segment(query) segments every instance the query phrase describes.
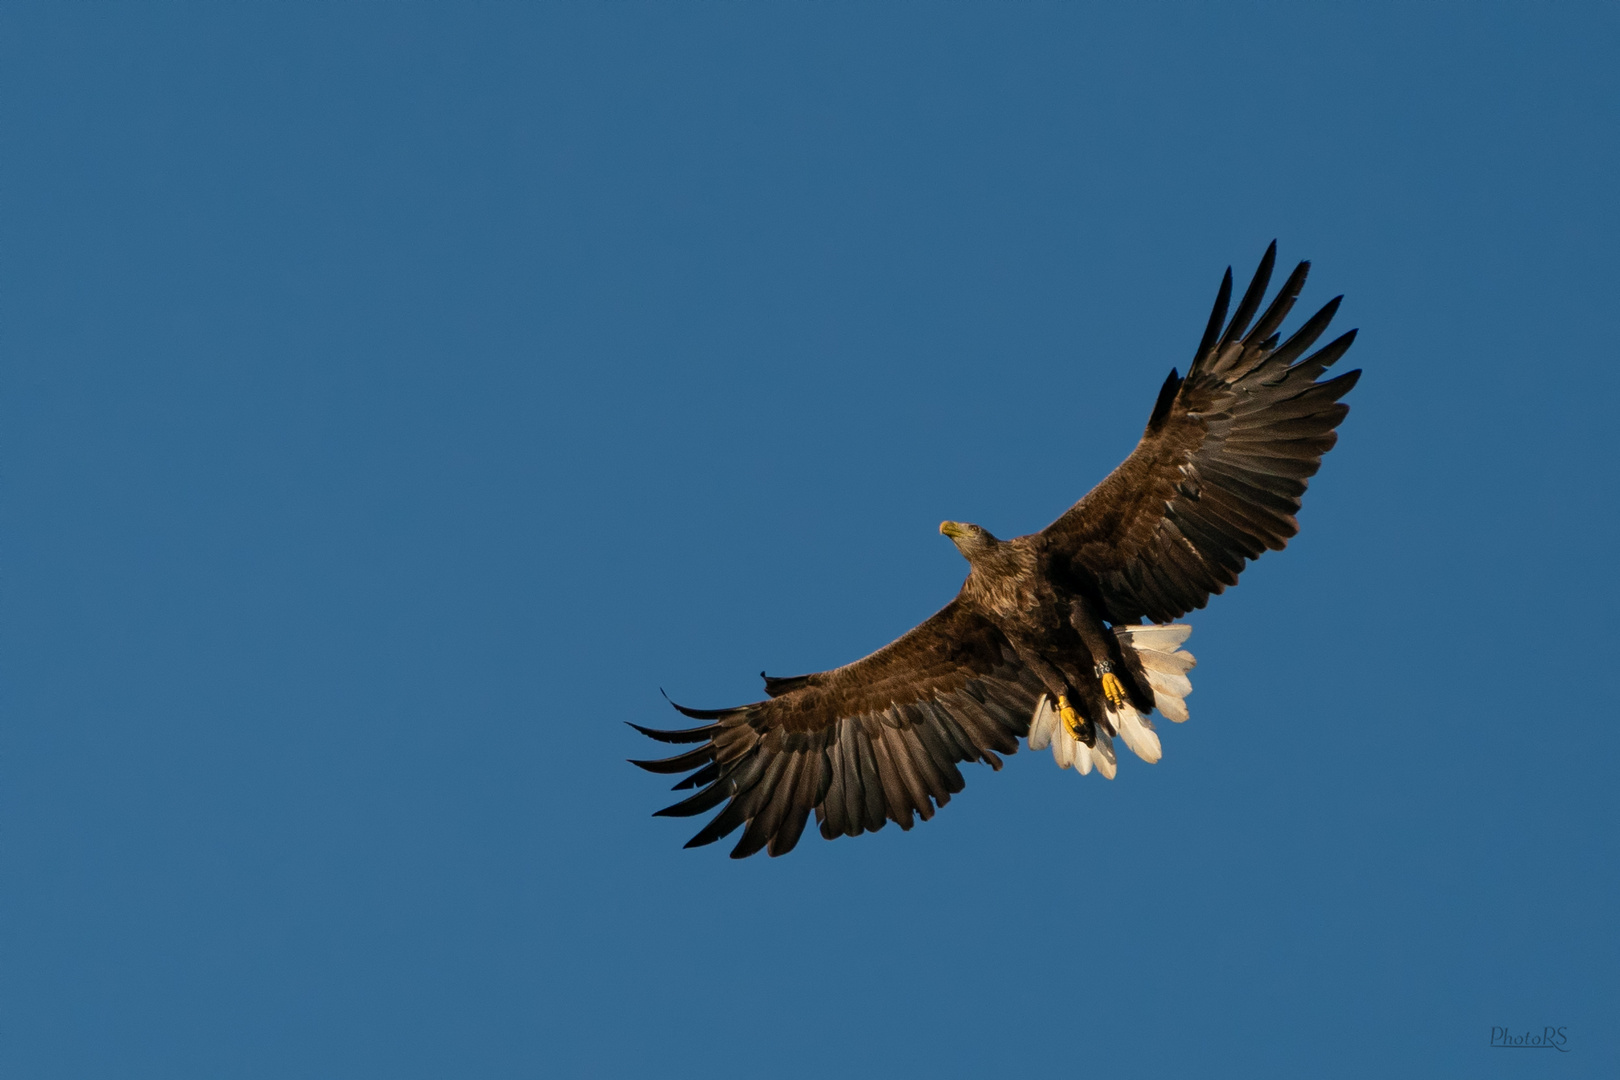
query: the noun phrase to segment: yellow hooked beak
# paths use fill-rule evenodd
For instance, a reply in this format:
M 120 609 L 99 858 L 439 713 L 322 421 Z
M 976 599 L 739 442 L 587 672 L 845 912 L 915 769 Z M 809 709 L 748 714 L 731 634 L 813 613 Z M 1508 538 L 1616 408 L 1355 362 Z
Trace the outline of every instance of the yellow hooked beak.
M 941 534 L 954 539 L 965 534 L 965 529 L 961 524 L 953 521 L 943 521 L 938 528 Z

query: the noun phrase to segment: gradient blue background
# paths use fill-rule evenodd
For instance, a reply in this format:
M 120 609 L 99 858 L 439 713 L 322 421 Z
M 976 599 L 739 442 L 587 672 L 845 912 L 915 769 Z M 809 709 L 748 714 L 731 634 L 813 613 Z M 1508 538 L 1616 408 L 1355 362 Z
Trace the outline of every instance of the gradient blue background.
M 8 6 L 0 19 L 4 106 L 0 601 L 3 605 L 3 1068 L 8 1077 L 1612 1076 L 1620 1058 L 1616 504 L 1620 18 L 1614 5 L 1308 8 L 697 4 L 570 6 Z M 966 567 L 934 527 L 951 516 L 1009 535 L 1041 528 L 1129 451 L 1168 367 L 1187 363 L 1224 265 L 1245 277 L 1274 235 L 1284 264 L 1315 259 L 1304 311 L 1342 291 L 1363 377 L 1341 439 L 1306 498 L 1302 536 L 1193 618 L 1197 691 L 1156 768 L 1128 759 L 1112 785 L 1022 753 L 999 775 L 971 767 L 966 790 L 930 824 L 742 862 L 679 847 L 698 823 L 649 819 L 668 785 L 623 763 L 653 749 L 620 722 L 673 722 L 657 690 L 701 706 L 755 699 L 760 668 L 784 674 L 841 664 L 897 636 L 952 596 Z M 1491 1026 L 1567 1026 L 1567 1055 L 1488 1050 Z

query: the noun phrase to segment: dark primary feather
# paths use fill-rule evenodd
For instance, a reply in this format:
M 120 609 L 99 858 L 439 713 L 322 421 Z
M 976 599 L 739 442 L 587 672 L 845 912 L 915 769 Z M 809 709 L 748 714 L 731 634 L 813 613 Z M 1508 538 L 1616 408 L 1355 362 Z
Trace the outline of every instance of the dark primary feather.
M 879 830 L 889 820 L 908 830 L 916 818 L 927 819 L 965 785 L 958 763 L 980 760 L 999 770 L 1000 760 L 992 751 L 1015 753 L 1042 688 L 992 624 L 955 601 L 890 645 L 855 663 L 830 671 L 766 682 L 770 699 L 733 709 L 697 710 L 675 706 L 688 715 L 717 718 L 716 724 L 670 733 L 632 726 L 663 742 L 703 742 L 683 755 L 633 763 L 652 772 L 699 771 L 676 788 L 703 785 L 695 795 L 657 812 L 659 816 L 693 816 L 726 804 L 687 846 L 710 844 L 743 826 L 743 834 L 731 855 L 740 858 L 764 850 L 780 856 L 795 847 L 812 812 L 825 838 Z
M 1195 362 L 1212 350 L 1220 334 L 1228 309 L 1233 283 L 1231 268 L 1227 267 L 1203 335 L 1194 357 Z
M 1206 331 L 1184 380 L 1167 379 L 1140 444 L 1124 463 L 1041 534 L 1054 557 L 1067 558 L 1078 575 L 1098 582 L 1111 623 L 1167 622 L 1203 605 L 1233 583 L 1247 562 L 1265 549 L 1281 549 L 1299 528 L 1295 519 L 1307 482 L 1337 438 L 1335 430 L 1349 409 L 1338 401 L 1357 383 L 1359 370 L 1319 383 L 1315 380 L 1352 345 L 1353 329 L 1309 356 L 1303 356 L 1325 330 L 1341 302 L 1335 297 L 1279 346 L 1276 335 L 1305 282 L 1310 264 L 1300 262 L 1251 330 L 1248 325 L 1262 302 L 1275 260 L 1274 242 L 1228 323 L 1225 316 L 1232 289 L 1230 269 L 1224 277 Z
M 631 763 L 651 772 L 668 774 L 691 771 L 706 765 L 713 759 L 714 751 L 712 745 L 706 744 L 696 749 L 666 758 L 654 760 L 637 760 L 631 759 Z
M 719 725 L 707 725 L 697 728 L 674 730 L 653 729 L 626 721 L 627 724 L 643 734 L 662 742 L 675 744 L 705 741 Z
M 1148 431 L 1157 431 L 1168 417 L 1182 383 L 1176 368 L 1172 368 L 1161 388 L 1148 422 Z
M 1256 272 L 1237 309 L 1233 314 L 1227 329 L 1220 339 L 1223 347 L 1234 341 L 1244 332 L 1262 300 L 1275 263 L 1276 245 L 1274 240 L 1268 247 Z

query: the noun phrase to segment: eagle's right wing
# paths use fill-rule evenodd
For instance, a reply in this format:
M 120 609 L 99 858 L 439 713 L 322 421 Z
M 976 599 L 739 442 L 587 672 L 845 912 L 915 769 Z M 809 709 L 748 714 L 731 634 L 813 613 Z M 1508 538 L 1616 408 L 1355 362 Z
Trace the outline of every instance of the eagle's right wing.
M 827 839 L 881 829 L 887 819 L 911 829 L 914 812 L 925 821 L 965 785 L 956 763 L 980 760 L 999 770 L 997 753 L 1015 754 L 1044 688 L 1019 660 L 1001 632 L 956 600 L 894 642 L 853 664 L 811 675 L 765 680 L 771 699 L 730 709 L 679 711 L 712 723 L 682 731 L 662 731 L 632 725 L 652 738 L 671 743 L 700 743 L 695 749 L 666 759 L 633 763 L 660 774 L 695 771 L 675 788 L 701 787 L 696 795 L 658 812 L 659 816 L 690 816 L 727 804 L 686 846 L 709 844 L 746 825 L 731 857 L 743 858 L 767 847 L 773 857 L 794 848 L 813 809 Z

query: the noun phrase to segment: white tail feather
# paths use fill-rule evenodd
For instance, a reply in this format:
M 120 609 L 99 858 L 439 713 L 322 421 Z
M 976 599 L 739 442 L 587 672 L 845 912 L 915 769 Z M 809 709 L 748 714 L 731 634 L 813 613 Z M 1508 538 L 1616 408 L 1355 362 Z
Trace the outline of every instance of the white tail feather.
M 1176 723 L 1182 723 L 1190 718 L 1186 704 L 1181 698 L 1155 695 L 1155 704 L 1159 712 L 1167 718 Z
M 1061 769 L 1070 769 L 1074 763 L 1074 748 L 1077 744 L 1075 739 L 1063 728 L 1059 728 L 1052 740 L 1053 758 Z
M 1139 650 L 1149 650 L 1170 653 L 1190 636 L 1192 629 L 1188 624 L 1171 624 L 1162 626 L 1152 625 L 1124 626 L 1116 628 L 1116 634 L 1122 643 Z
M 1190 717 L 1184 700 L 1193 688 L 1187 674 L 1197 663 L 1192 654 L 1178 647 L 1189 638 L 1192 628 L 1185 624 L 1119 626 L 1113 629 L 1132 671 L 1137 673 L 1153 696 L 1154 707 L 1166 718 L 1179 724 Z M 1097 723 L 1095 744 L 1089 748 L 1067 732 L 1050 696 L 1042 695 L 1036 702 L 1027 739 L 1030 750 L 1050 749 L 1059 768 L 1074 769 L 1083 776 L 1094 770 L 1110 780 L 1117 775 L 1117 757 L 1111 736 Z M 1161 760 L 1163 752 L 1161 740 L 1150 719 L 1128 703 L 1105 711 L 1106 719 L 1128 748 L 1142 760 L 1151 763 Z
M 1177 675 L 1182 675 L 1196 665 L 1196 660 L 1192 655 L 1184 650 L 1169 653 L 1150 650 L 1138 650 L 1137 655 L 1145 669 Z
M 1183 698 L 1190 694 L 1192 689 L 1190 681 L 1184 675 L 1169 673 L 1144 666 L 1144 673 L 1149 684 L 1155 692 L 1179 698 Z
M 1133 626 L 1116 628 L 1115 632 L 1128 656 L 1133 654 L 1153 695 L 1155 707 L 1168 719 L 1178 723 L 1190 718 L 1184 699 L 1193 689 L 1187 674 L 1196 664 L 1196 659 L 1190 652 L 1177 648 L 1191 634 L 1191 627 L 1184 624 L 1172 624 L 1163 626 Z
M 1110 711 L 1109 719 L 1130 749 L 1140 758 L 1149 763 L 1156 763 L 1162 756 L 1161 744 L 1150 723 L 1129 703 L 1124 703 L 1116 712 Z
M 1048 696 L 1042 695 L 1037 704 L 1032 720 L 1028 740 L 1028 746 L 1033 751 L 1045 750 L 1051 742 L 1058 723 L 1057 715 Z
M 1117 761 L 1113 748 L 1111 737 L 1099 727 L 1096 731 L 1096 738 L 1095 743 L 1091 750 L 1091 755 L 1098 773 L 1111 781 L 1115 776 L 1117 771 Z

